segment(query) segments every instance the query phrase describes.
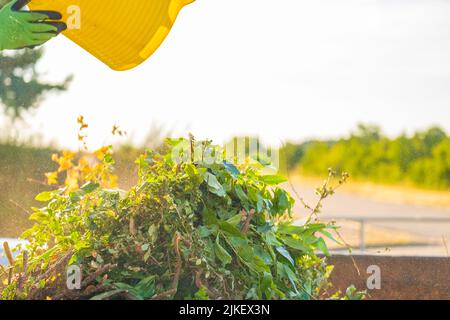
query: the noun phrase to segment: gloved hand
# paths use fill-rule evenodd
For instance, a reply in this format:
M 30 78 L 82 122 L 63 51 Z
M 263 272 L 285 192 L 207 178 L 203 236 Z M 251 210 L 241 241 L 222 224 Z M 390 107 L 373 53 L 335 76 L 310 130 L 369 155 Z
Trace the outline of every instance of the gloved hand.
M 6 49 L 18 49 L 26 47 L 32 47 L 41 45 L 57 35 L 68 27 L 64 22 L 58 21 L 63 17 L 60 13 L 53 11 L 30 11 L 20 10 L 32 0 L 13 0 L 0 9 L 0 51 Z

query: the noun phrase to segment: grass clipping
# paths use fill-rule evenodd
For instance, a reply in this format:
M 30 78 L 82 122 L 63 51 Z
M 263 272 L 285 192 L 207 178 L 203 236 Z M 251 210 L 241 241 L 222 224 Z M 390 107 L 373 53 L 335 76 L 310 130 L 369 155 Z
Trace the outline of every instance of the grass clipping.
M 89 158 L 78 159 L 72 154 L 54 155 L 53 160 L 60 164 L 59 172 L 47 174 L 50 183 L 55 184 L 64 176 L 65 182 L 54 190 L 39 194 L 36 199 L 46 204 L 44 208 L 34 208 L 31 217 L 35 225 L 21 236 L 29 244 L 15 248 L 16 258 L 11 257 L 10 266 L 2 270 L 1 299 L 272 299 L 317 299 L 326 285 L 330 270 L 323 259 L 316 255 L 317 250 L 329 254 L 323 237 L 332 237 L 329 231 L 336 227 L 310 220 L 304 225 L 294 226 L 290 215 L 295 200 L 279 184 L 285 181 L 281 176 L 260 174 L 264 166 L 258 161 L 249 160 L 239 166 L 223 160 L 223 150 L 207 141 L 197 142 L 192 139 L 169 139 L 163 152 L 148 151 L 137 160 L 139 179 L 137 185 L 126 191 L 114 188 L 115 180 L 112 173 L 114 162 L 108 147 L 95 152 L 96 162 Z M 76 277 L 77 270 L 81 272 L 81 277 Z

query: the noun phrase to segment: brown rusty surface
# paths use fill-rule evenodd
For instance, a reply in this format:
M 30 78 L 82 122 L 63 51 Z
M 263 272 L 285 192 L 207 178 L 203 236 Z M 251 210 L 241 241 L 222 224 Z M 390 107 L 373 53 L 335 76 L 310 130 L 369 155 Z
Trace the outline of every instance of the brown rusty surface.
M 333 287 L 332 291 L 340 290 L 344 293 L 346 288 L 353 284 L 359 290 L 366 290 L 369 295 L 368 299 L 381 300 L 392 299 L 396 300 L 427 299 L 450 300 L 450 258 L 416 257 L 361 256 L 353 256 L 353 261 L 350 256 L 334 256 L 327 259 L 329 264 L 334 265 L 335 267 L 331 276 L 331 280 Z M 367 281 L 370 274 L 367 273 L 367 268 L 372 265 L 380 266 L 381 272 L 381 290 L 367 290 Z

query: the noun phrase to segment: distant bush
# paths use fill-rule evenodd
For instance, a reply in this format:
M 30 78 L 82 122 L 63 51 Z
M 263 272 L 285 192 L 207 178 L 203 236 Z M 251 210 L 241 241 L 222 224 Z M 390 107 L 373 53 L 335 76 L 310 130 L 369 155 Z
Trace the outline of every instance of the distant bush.
M 450 188 L 450 137 L 441 128 L 433 127 L 425 131 L 417 132 L 410 136 L 404 134 L 394 138 L 390 138 L 383 135 L 378 127 L 360 125 L 356 131 L 352 133 L 350 137 L 340 139 L 336 141 L 312 141 L 299 145 L 290 144 L 283 149 L 289 169 L 300 168 L 303 174 L 314 175 L 320 175 L 327 168 L 331 167 L 339 171 L 346 171 L 356 178 L 368 180 L 379 183 L 412 183 L 417 186 L 426 188 L 445 189 Z

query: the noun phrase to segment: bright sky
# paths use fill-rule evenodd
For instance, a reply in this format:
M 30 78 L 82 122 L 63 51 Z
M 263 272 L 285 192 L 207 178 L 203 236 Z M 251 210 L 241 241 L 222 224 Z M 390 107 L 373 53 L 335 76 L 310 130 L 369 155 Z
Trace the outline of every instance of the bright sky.
M 62 36 L 47 45 L 46 57 L 38 67 L 46 72 L 49 79 L 60 79 L 73 72 L 75 79 L 68 93 L 49 97 L 38 111 L 33 121 L 33 130 L 62 145 L 76 147 L 76 117 L 82 113 L 90 124 L 91 146 L 109 142 L 107 138 L 113 124 L 117 123 L 137 139 L 143 136 L 155 122 L 178 134 L 190 130 L 199 138 L 212 138 L 219 142 L 235 134 L 258 134 L 268 141 L 283 139 L 301 140 L 310 137 L 331 137 L 346 134 L 360 121 L 380 124 L 389 135 L 437 124 L 450 131 L 450 1 L 429 0 L 198 0 L 182 11 L 169 37 L 157 53 L 141 66 L 131 71 L 120 73 L 111 70 Z

